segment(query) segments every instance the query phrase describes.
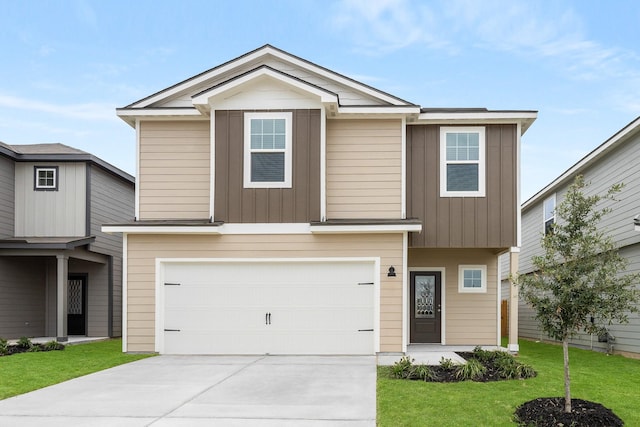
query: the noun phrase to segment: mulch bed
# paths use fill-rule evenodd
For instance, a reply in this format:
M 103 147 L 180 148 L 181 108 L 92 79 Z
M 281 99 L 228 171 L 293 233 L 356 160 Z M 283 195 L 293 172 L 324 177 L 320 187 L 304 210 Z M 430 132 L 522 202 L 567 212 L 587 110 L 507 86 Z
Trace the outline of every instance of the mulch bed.
M 63 350 L 65 345 L 59 344 L 59 347 L 54 349 L 46 347 L 45 344 L 34 343 L 29 347 L 20 346 L 16 344 L 12 344 L 8 345 L 6 349 L 6 353 L 0 352 L 0 357 L 29 352 L 38 352 L 56 350 Z
M 624 425 L 623 421 L 618 417 L 609 409 L 598 403 L 577 399 L 572 399 L 572 413 L 564 413 L 564 398 L 554 397 L 556 398 L 540 398 L 529 401 L 523 404 L 517 408 L 515 414 L 516 420 L 520 426 L 535 427 L 618 427 Z

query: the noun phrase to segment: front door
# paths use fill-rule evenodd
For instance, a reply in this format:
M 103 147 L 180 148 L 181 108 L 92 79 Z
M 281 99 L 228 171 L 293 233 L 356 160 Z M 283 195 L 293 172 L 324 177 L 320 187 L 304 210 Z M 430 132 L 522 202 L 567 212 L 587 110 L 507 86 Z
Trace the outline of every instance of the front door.
M 71 274 L 68 279 L 68 314 L 67 323 L 68 335 L 86 335 L 86 299 L 87 277 L 86 275 L 81 275 Z
M 410 279 L 410 343 L 441 343 L 441 272 L 411 272 Z

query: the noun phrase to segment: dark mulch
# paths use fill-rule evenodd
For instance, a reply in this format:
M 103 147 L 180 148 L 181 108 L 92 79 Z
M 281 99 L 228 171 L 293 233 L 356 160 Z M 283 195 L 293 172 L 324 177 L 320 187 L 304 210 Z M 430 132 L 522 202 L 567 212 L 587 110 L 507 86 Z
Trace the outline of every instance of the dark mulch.
M 64 344 L 58 344 L 57 348 L 48 347 L 44 344 L 35 343 L 37 344 L 31 344 L 31 347 L 20 346 L 16 344 L 7 345 L 5 352 L 0 352 L 0 356 L 7 356 L 15 354 L 30 352 L 37 352 L 57 350 L 64 350 Z
M 609 409 L 598 403 L 577 399 L 572 399 L 572 413 L 564 413 L 564 398 L 554 397 L 556 398 L 540 398 L 529 401 L 523 404 L 516 409 L 515 415 L 516 421 L 520 426 L 535 427 L 618 427 L 624 425 L 623 421 L 618 417 Z

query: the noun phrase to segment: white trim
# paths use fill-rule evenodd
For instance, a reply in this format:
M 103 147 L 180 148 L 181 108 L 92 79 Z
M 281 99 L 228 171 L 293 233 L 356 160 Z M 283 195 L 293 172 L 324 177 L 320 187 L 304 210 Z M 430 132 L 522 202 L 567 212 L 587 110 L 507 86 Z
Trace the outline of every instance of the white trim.
M 401 123 L 401 213 L 401 218 L 406 220 L 406 206 L 407 202 L 406 198 L 407 178 L 406 147 L 407 142 L 406 133 L 406 117 L 403 117 Z
M 518 353 L 519 351 L 519 344 L 508 344 L 508 351 L 511 352 Z
M 293 117 L 292 112 L 244 112 L 244 130 L 243 179 L 243 188 L 292 188 L 292 164 L 293 138 L 292 134 L 293 130 Z M 251 148 L 251 121 L 262 119 L 285 119 L 285 149 L 275 149 L 255 150 Z M 280 182 L 253 182 L 251 179 L 251 154 L 255 152 L 259 153 L 263 152 L 268 153 L 284 152 L 284 181 Z
M 212 109 L 210 119 L 210 185 L 210 208 L 209 216 L 212 221 L 215 217 L 215 150 L 216 146 L 215 135 L 215 110 Z
M 122 237 L 123 245 L 122 285 L 122 323 L 121 327 L 122 337 L 122 351 L 126 354 L 128 345 L 127 341 L 128 337 L 128 236 L 125 232 Z
M 311 226 L 307 223 L 249 223 L 245 224 L 231 223 L 229 224 L 224 224 L 220 226 L 220 234 L 239 235 L 258 235 L 281 234 L 311 234 Z
M 136 220 L 140 220 L 140 185 L 141 187 L 140 178 L 140 152 L 141 148 L 140 144 L 141 140 L 141 128 L 140 119 L 136 117 L 135 122 L 135 128 L 136 138 L 135 142 L 136 146 L 136 156 L 135 160 L 136 164 L 136 172 L 134 191 L 135 204 L 134 217 Z
M 418 115 L 420 111 L 420 106 L 339 106 L 336 112 L 340 115 L 372 115 L 376 116 L 381 114 L 390 115 L 396 115 L 399 117 L 404 117 L 407 115 Z
M 133 226 L 105 225 L 101 227 L 101 231 L 107 233 L 119 233 L 142 234 L 221 234 L 219 228 L 221 227 L 213 226 L 187 226 L 155 225 Z
M 406 354 L 409 337 L 409 332 L 408 328 L 410 327 L 408 316 L 409 314 L 408 303 L 409 299 L 408 292 L 410 284 L 408 264 L 408 232 L 403 232 L 403 253 L 402 257 L 403 269 L 402 273 L 403 277 L 402 296 L 402 352 Z
M 440 147 L 439 155 L 440 159 L 439 163 L 440 171 L 440 197 L 485 197 L 486 193 L 486 129 L 484 126 L 464 127 L 458 127 L 442 126 L 440 129 Z M 448 161 L 446 157 L 446 135 L 449 133 L 477 133 L 479 141 L 479 157 L 477 161 Z M 478 191 L 451 191 L 447 190 L 447 166 L 449 162 L 457 164 L 478 164 Z
M 440 272 L 441 274 L 441 318 L 441 345 L 446 345 L 446 267 L 412 267 L 408 269 L 408 276 L 413 272 Z M 407 297 L 406 318 L 406 327 L 407 341 L 410 345 L 410 313 L 409 306 L 410 302 Z M 411 283 L 410 277 L 408 277 L 406 291 L 409 296 Z
M 497 278 L 496 276 L 497 287 L 496 291 L 497 297 L 497 341 L 496 345 L 501 348 L 501 337 L 502 339 L 501 330 L 501 315 L 502 317 L 501 308 L 501 298 L 502 300 L 501 294 L 502 276 L 501 267 L 500 256 L 496 256 L 496 266 Z
M 58 179 L 59 181 L 58 172 L 58 166 L 53 167 L 49 166 L 50 167 L 44 166 L 35 166 L 34 169 L 35 180 L 34 185 L 34 189 L 39 190 L 58 190 Z M 40 178 L 39 173 L 42 172 L 53 172 L 53 185 L 39 185 Z M 45 176 L 44 179 L 48 179 Z
M 626 136 L 640 129 L 640 116 L 632 122 L 619 131 L 598 147 L 567 170 L 561 175 L 530 198 L 521 207 L 525 210 L 549 193 L 551 189 L 558 186 L 566 180 L 570 179 L 579 171 L 597 160 L 624 140 Z
M 326 159 L 327 133 L 326 129 L 327 121 L 326 112 L 324 108 L 320 108 L 320 112 L 321 116 L 320 121 L 320 172 L 320 180 L 320 218 L 322 222 L 326 220 L 327 205 L 326 188 Z
M 238 78 L 226 81 L 196 96 L 192 97 L 192 102 L 197 109 L 200 106 L 206 108 L 210 106 L 210 99 L 257 79 L 267 77 L 296 88 L 304 92 L 317 96 L 322 103 L 338 103 L 338 96 L 334 93 L 316 87 L 307 82 L 295 78 L 287 74 L 264 67 L 252 71 Z
M 348 233 L 352 234 L 363 233 L 378 233 L 401 232 L 406 232 L 411 231 L 418 232 L 422 231 L 422 224 L 390 224 L 388 225 L 310 225 L 310 231 L 315 234 L 333 234 Z
M 436 124 L 451 125 L 490 124 L 512 124 L 517 123 L 521 125 L 521 132 L 523 135 L 537 118 L 537 112 L 533 111 L 480 111 L 474 112 L 454 111 L 444 112 L 424 112 L 419 115 L 417 120 L 409 124 Z
M 202 113 L 195 108 L 188 107 L 190 108 L 168 108 L 146 109 L 116 109 L 116 115 L 120 117 L 134 118 L 145 117 L 163 117 L 166 121 L 166 116 L 189 116 L 186 118 L 192 119 L 195 117 L 202 117 Z
M 488 284 L 487 269 L 487 265 L 458 265 L 458 293 L 486 293 L 487 291 Z M 464 288 L 464 270 L 480 270 L 482 275 L 481 278 L 481 288 Z
M 522 221 L 521 178 L 521 166 L 522 161 L 521 156 L 521 131 L 522 127 L 521 123 L 517 123 L 516 142 L 517 157 L 516 162 L 516 201 L 517 205 L 516 218 L 516 228 L 517 234 L 516 239 L 516 243 L 519 248 L 522 244 Z
M 386 102 L 396 105 L 403 105 L 402 101 L 396 98 L 348 79 L 316 65 L 296 58 L 284 52 L 277 50 L 270 46 L 266 46 L 249 54 L 242 56 L 215 68 L 196 77 L 190 79 L 133 104 L 131 107 L 138 108 L 142 108 L 157 102 L 168 98 L 178 93 L 205 82 L 217 76 L 222 75 L 267 55 L 270 55 L 321 76 Z
M 380 257 L 309 257 L 307 258 L 155 258 L 155 343 L 154 348 L 155 352 L 162 354 L 164 350 L 164 306 L 165 302 L 164 281 L 164 265 L 170 263 L 174 264 L 205 263 L 213 264 L 218 263 L 292 263 L 297 262 L 320 263 L 353 262 L 372 263 L 373 270 L 374 296 L 374 309 L 373 318 L 374 334 L 372 354 L 380 353 L 380 311 L 381 263 Z M 123 343 L 125 342 L 123 328 Z

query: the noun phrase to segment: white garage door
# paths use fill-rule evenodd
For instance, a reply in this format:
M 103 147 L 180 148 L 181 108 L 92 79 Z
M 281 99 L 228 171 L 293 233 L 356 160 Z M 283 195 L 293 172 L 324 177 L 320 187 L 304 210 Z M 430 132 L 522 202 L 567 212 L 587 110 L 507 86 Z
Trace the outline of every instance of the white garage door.
M 164 268 L 164 318 L 160 351 L 166 354 L 374 354 L 374 262 L 333 262 L 268 262 L 165 263 Z

